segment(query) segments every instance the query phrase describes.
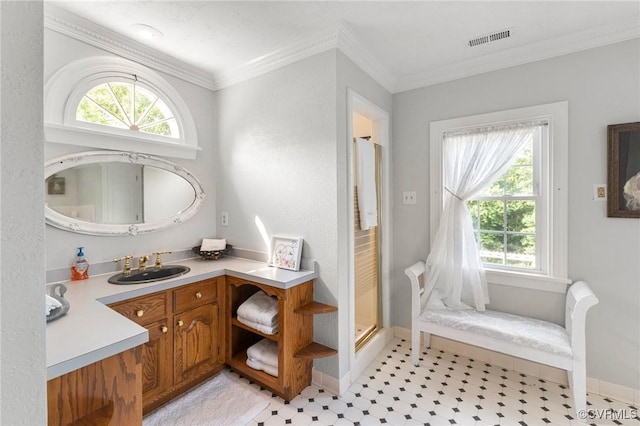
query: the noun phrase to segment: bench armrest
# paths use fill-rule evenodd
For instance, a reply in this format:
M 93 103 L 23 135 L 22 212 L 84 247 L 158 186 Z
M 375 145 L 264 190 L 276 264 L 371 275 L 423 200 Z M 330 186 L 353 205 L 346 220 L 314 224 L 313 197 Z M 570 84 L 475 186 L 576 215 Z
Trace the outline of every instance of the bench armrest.
M 423 306 L 426 301 L 423 301 L 424 289 L 424 276 L 421 283 L 420 276 L 424 274 L 426 269 L 425 261 L 419 261 L 410 267 L 405 269 L 405 273 L 409 278 L 412 292 L 411 295 L 412 318 L 417 318 L 419 315 Z
M 584 358 L 585 352 L 585 338 L 586 316 L 587 312 L 590 308 L 598 303 L 598 299 L 588 285 L 583 281 L 578 281 L 570 286 L 567 293 L 565 309 L 565 327 L 570 339 L 571 346 L 574 353 L 574 357 L 577 356 Z

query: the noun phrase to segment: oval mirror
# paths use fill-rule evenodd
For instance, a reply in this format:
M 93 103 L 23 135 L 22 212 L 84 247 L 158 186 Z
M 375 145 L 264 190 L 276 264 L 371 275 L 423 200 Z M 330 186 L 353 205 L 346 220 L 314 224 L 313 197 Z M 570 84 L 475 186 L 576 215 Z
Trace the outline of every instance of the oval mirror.
M 200 208 L 204 199 L 204 192 L 198 179 L 183 167 L 162 158 L 140 153 L 112 151 L 89 151 L 50 159 L 45 166 L 45 219 L 48 224 L 68 231 L 94 235 L 133 235 L 160 230 L 185 221 L 192 217 Z

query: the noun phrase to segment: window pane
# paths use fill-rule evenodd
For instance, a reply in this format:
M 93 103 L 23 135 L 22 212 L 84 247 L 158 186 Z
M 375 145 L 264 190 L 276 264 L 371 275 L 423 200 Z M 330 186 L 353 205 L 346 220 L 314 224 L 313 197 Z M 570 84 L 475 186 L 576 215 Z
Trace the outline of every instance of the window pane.
M 112 95 L 110 90 L 107 84 L 102 84 L 91 89 L 85 96 L 93 100 L 97 104 L 119 119 L 125 122 L 127 121 Z
M 534 195 L 533 166 L 527 165 L 522 166 L 513 166 L 507 171 L 506 178 L 506 194 L 511 195 Z
M 113 126 L 111 127 L 127 128 L 127 126 L 110 113 L 97 106 L 94 102 L 85 97 L 84 96 L 79 105 L 76 114 L 76 119 L 82 121 L 99 124 Z
M 109 83 L 109 86 L 113 92 L 116 98 L 122 107 L 127 117 L 127 121 L 130 125 L 133 121 L 131 117 L 131 95 L 132 85 L 123 83 Z
M 467 206 L 470 212 L 472 220 L 472 225 L 474 230 L 477 230 L 479 224 L 478 219 L 478 201 L 472 200 L 467 203 Z
M 480 256 L 483 262 L 497 264 L 504 264 L 504 233 L 490 233 L 480 232 Z
M 143 115 L 152 104 L 157 101 L 157 97 L 145 89 L 137 87 L 135 97 L 135 112 L 136 124 L 140 127 L 145 124 L 148 124 L 166 118 L 160 111 L 161 116 L 159 118 L 157 109 L 154 113 L 153 108 L 144 118 Z
M 535 233 L 535 201 L 521 200 L 523 201 L 506 201 L 507 231 L 517 232 Z
M 484 189 L 480 195 L 482 197 L 503 196 L 505 192 L 505 185 L 506 179 L 504 175 L 497 179 L 493 184 L 488 187 Z
M 487 230 L 504 231 L 504 201 L 500 200 L 494 201 L 479 201 L 480 209 L 480 230 L 487 231 Z
M 534 235 L 514 234 L 507 234 L 507 259 L 506 264 L 512 266 L 531 268 L 535 268 L 535 239 Z
M 170 136 L 172 135 L 171 130 L 171 128 L 168 122 L 163 122 L 158 124 L 147 127 L 141 128 L 140 131 L 147 133 L 155 134 L 159 135 Z

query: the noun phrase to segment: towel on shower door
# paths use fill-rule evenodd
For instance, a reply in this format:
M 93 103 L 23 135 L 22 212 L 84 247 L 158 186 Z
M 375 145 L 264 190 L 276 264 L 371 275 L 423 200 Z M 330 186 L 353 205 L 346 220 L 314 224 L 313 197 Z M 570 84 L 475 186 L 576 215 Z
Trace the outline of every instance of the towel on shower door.
M 377 226 L 377 220 L 378 216 L 377 207 L 375 152 L 374 144 L 366 139 L 358 138 L 356 142 L 357 172 L 357 178 L 356 182 L 357 186 L 358 206 L 360 214 L 360 229 L 367 230 L 371 227 Z
M 239 306 L 237 310 L 237 316 L 249 321 L 271 327 L 275 326 L 278 322 L 278 303 L 277 299 L 272 298 L 262 291 L 259 291 L 255 293 Z

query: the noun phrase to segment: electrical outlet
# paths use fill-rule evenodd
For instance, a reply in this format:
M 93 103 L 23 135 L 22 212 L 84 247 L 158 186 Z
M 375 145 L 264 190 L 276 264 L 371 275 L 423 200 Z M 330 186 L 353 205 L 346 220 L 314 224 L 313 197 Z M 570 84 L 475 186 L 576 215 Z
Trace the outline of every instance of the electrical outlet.
M 222 212 L 221 215 L 221 223 L 223 226 L 227 226 L 228 224 L 228 212 Z
M 606 200 L 607 196 L 607 188 L 606 184 L 594 184 L 593 193 L 593 200 L 596 201 L 602 201 Z
M 417 198 L 417 196 L 415 191 L 403 191 L 402 196 L 402 204 L 407 205 L 412 205 L 416 204 Z

